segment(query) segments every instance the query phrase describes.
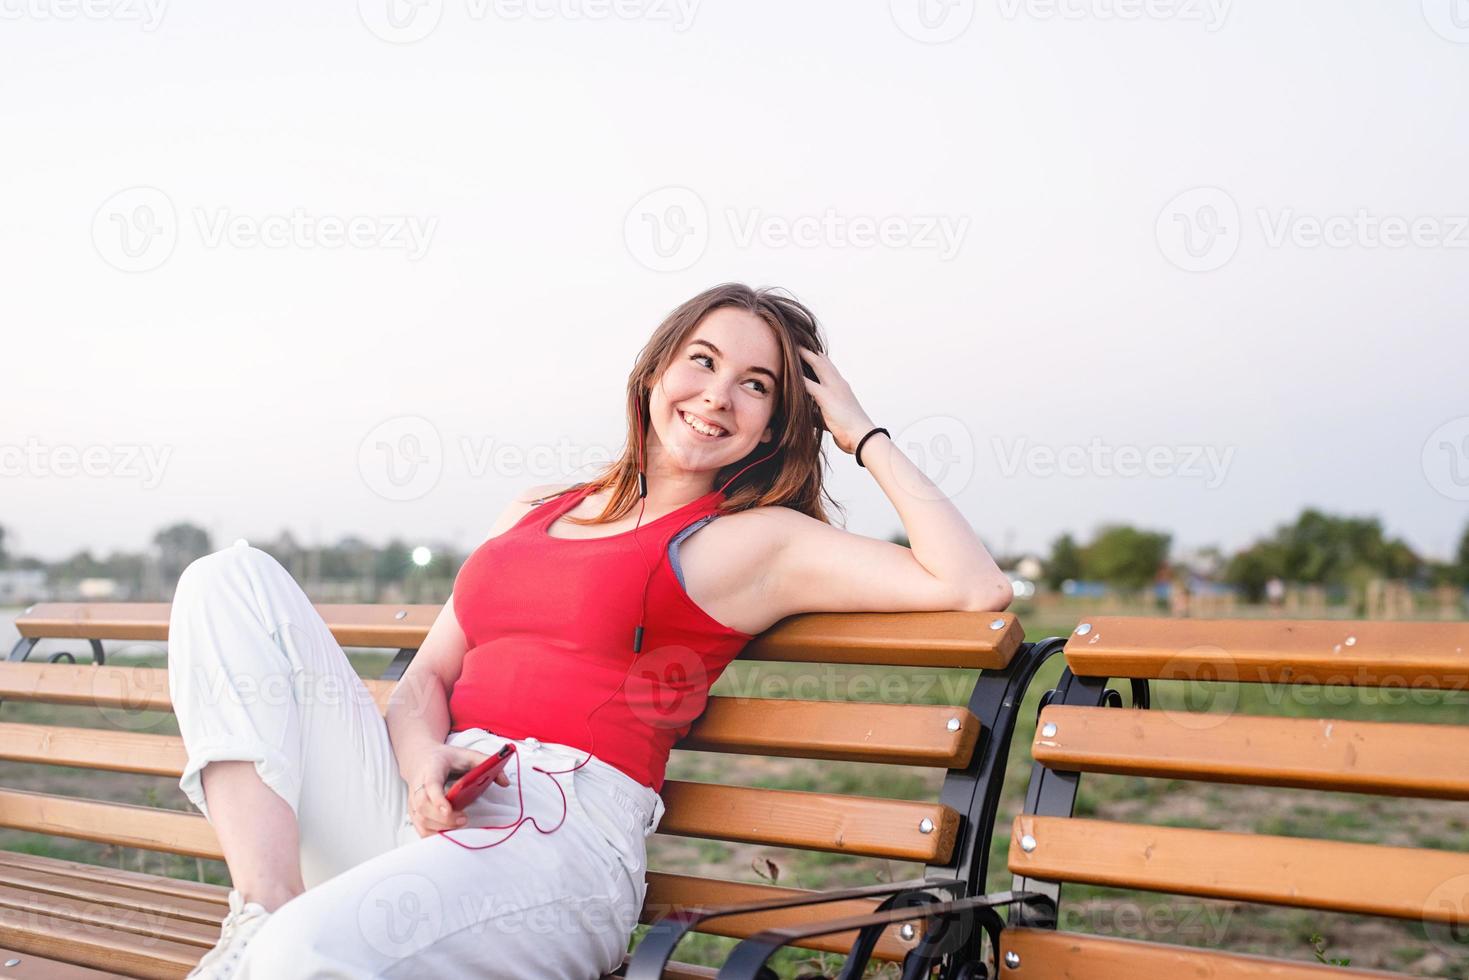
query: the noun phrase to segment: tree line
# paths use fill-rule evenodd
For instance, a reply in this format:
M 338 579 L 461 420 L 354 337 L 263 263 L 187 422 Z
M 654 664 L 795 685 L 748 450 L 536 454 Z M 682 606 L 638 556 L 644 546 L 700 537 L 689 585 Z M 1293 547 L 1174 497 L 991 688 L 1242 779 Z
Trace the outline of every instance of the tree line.
M 1227 557 L 1215 549 L 1202 549 L 1194 558 L 1211 554 L 1217 559 L 1215 571 L 1207 577 L 1238 589 L 1247 601 L 1260 602 L 1271 581 L 1336 587 L 1358 592 L 1372 579 L 1398 580 L 1422 587 L 1450 586 L 1469 587 L 1469 524 L 1463 529 L 1455 554 L 1447 562 L 1421 557 L 1404 541 L 1386 534 L 1378 518 L 1338 516 L 1307 507 L 1294 521 L 1278 525 L 1271 533 Z M 1167 575 L 1171 569 L 1171 534 L 1112 523 L 1098 528 L 1089 542 L 1082 545 L 1069 533 L 1054 540 L 1044 564 L 1046 584 L 1057 590 L 1066 580 L 1099 582 L 1123 589 L 1139 590 Z
M 1214 548 L 1199 549 L 1188 556 L 1174 556 L 1172 534 L 1115 522 L 1098 527 L 1084 544 L 1069 532 L 1056 537 L 1042 561 L 1044 584 L 1057 591 L 1068 581 L 1098 582 L 1120 590 L 1136 591 L 1183 571 L 1236 588 L 1247 601 L 1260 602 L 1272 580 L 1293 584 L 1313 584 L 1359 591 L 1372 579 L 1401 580 L 1420 587 L 1452 586 L 1469 588 L 1469 523 L 1460 536 L 1455 554 L 1445 562 L 1422 557 L 1402 540 L 1388 535 L 1377 518 L 1332 515 L 1307 507 L 1296 518 L 1229 556 Z M 414 572 L 428 579 L 451 578 L 465 556 L 448 547 L 432 547 L 429 565 L 415 569 L 411 545 L 396 538 L 377 546 L 357 536 L 345 536 L 333 544 L 317 547 L 302 546 L 287 530 L 271 541 L 253 542 L 297 574 L 315 581 L 367 581 L 379 586 L 405 581 Z M 113 578 L 135 590 L 150 580 L 170 588 L 189 562 L 218 548 L 205 528 L 183 521 L 158 530 L 145 552 L 115 551 L 103 558 L 86 549 L 55 563 L 8 552 L 4 525 L 0 525 L 0 568 L 45 569 L 52 584 L 97 577 Z M 1000 557 L 1001 564 L 1013 568 L 1020 556 Z M 890 540 L 907 545 L 900 534 Z

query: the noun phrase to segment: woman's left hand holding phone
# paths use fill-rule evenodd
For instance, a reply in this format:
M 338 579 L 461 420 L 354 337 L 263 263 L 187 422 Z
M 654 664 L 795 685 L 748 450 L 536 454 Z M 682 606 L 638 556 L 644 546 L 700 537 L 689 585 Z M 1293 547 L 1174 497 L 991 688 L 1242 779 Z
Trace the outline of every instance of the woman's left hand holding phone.
M 450 773 L 466 772 L 489 757 L 486 753 L 460 747 L 443 744 L 427 748 L 403 767 L 409 777 L 409 812 L 412 823 L 422 838 L 441 830 L 453 829 L 464 825 L 466 818 L 463 811 L 452 809 L 445 796 L 445 784 Z M 496 776 L 495 782 L 503 786 L 509 786 L 509 778 L 502 772 Z

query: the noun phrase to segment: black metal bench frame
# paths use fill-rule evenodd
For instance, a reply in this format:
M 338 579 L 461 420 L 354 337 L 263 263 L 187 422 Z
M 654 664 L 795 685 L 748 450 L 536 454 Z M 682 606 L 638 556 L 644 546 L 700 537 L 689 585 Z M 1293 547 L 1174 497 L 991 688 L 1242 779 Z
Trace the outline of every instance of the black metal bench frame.
M 669 963 L 680 940 L 700 924 L 719 917 L 818 905 L 847 899 L 885 897 L 871 914 L 761 932 L 738 943 L 718 976 L 768 980 L 776 975 L 764 964 L 778 949 L 792 941 L 858 929 L 839 978 L 861 978 L 882 930 L 898 922 L 914 926 L 905 938 L 916 934 L 916 921 L 926 922 L 925 938 L 904 958 L 903 977 L 928 977 L 937 963 L 940 980 L 977 980 L 985 976 L 983 940 L 990 937 L 992 949 L 997 949 L 999 919 L 992 909 L 1026 899 L 1045 904 L 1046 896 L 983 895 L 991 843 L 1011 745 L 1023 699 L 1037 671 L 1065 646 L 1065 637 L 1022 643 L 1004 670 L 981 670 L 966 706 L 981 723 L 981 741 L 965 770 L 948 770 L 939 800 L 961 814 L 955 857 L 946 865 L 925 867 L 923 878 L 824 892 L 818 895 L 715 907 L 685 909 L 657 921 L 634 950 L 625 975 L 628 980 L 656 980 Z M 984 931 L 974 930 L 962 914 L 974 910 Z
M 855 980 L 863 975 L 878 932 L 895 921 L 926 920 L 927 928 L 923 942 L 905 957 L 902 979 L 928 977 L 935 963 L 940 964 L 939 980 L 981 980 L 991 975 L 983 959 L 980 941 L 988 937 L 991 950 L 999 950 L 999 932 L 1008 925 L 1055 929 L 1061 884 L 1015 876 L 1010 891 L 978 896 L 976 886 L 963 893 L 952 880 L 934 879 L 897 883 L 888 902 L 867 916 L 813 923 L 792 929 L 770 929 L 739 942 L 718 975 L 723 980 L 768 980 L 774 976 L 764 964 L 782 946 L 796 940 L 857 928 L 861 930 L 838 980 Z M 1034 761 L 1023 813 L 1029 815 L 1072 816 L 1079 785 L 1079 773 L 1054 770 Z M 1123 707 L 1123 698 L 1107 678 L 1077 677 L 1067 666 L 1055 687 L 1043 694 L 1036 713 L 1050 704 Z M 1049 638 L 1031 646 L 1039 648 L 1015 698 L 1016 709 L 1037 668 L 1065 646 L 1066 638 Z M 1148 709 L 1151 699 L 1147 680 L 1131 680 L 1133 708 Z M 994 809 L 987 812 L 986 842 L 990 839 L 995 817 Z M 1015 718 L 1008 718 L 1011 730 L 1003 736 L 1007 753 Z M 937 894 L 946 888 L 954 892 L 954 898 L 945 901 Z M 997 909 L 1010 908 L 1008 921 L 1000 919 Z M 651 980 L 657 973 L 638 974 L 637 980 Z M 1003 783 L 1003 763 L 997 778 Z M 863 894 L 882 893 L 867 888 Z M 996 805 L 999 787 L 993 787 Z

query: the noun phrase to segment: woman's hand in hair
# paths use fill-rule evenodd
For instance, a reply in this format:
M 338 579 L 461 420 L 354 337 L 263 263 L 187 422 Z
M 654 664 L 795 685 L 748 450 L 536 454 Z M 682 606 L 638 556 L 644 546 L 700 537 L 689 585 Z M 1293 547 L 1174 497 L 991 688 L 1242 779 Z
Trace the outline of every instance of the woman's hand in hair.
M 802 381 L 821 413 L 826 429 L 830 431 L 838 448 L 847 454 L 854 454 L 858 443 L 875 425 L 858 402 L 850 386 L 828 357 L 800 345 L 798 350 L 805 363 L 816 375 L 817 381 L 803 375 Z

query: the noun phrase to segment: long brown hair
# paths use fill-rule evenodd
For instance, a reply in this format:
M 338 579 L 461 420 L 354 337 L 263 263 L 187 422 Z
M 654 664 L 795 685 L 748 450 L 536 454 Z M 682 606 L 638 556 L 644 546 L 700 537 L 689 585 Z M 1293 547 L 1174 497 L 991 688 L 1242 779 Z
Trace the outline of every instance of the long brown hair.
M 589 495 L 609 488 L 612 493 L 602 513 L 594 518 L 563 517 L 567 522 L 585 525 L 608 523 L 624 517 L 637 506 L 637 459 L 639 410 L 645 427 L 650 424 L 649 388 L 671 363 L 693 331 L 708 313 L 727 306 L 754 314 L 773 330 L 784 363 L 775 408 L 771 418 L 772 443 L 758 443 L 745 457 L 722 468 L 716 476 L 716 488 L 753 461 L 776 452 L 767 460 L 751 467 L 731 484 L 718 511 L 723 514 L 769 505 L 786 506 L 830 524 L 823 496 L 839 510 L 843 509 L 823 490 L 824 451 L 821 434 L 826 430 L 819 409 L 799 379 L 804 375 L 816 379 L 798 352 L 798 344 L 824 354 L 826 347 L 816 316 L 786 290 L 775 287 L 755 289 L 741 283 L 725 283 L 703 291 L 671 311 L 644 346 L 627 381 L 626 399 L 627 439 L 623 453 L 595 477 L 549 496 L 554 497 L 590 484 Z

